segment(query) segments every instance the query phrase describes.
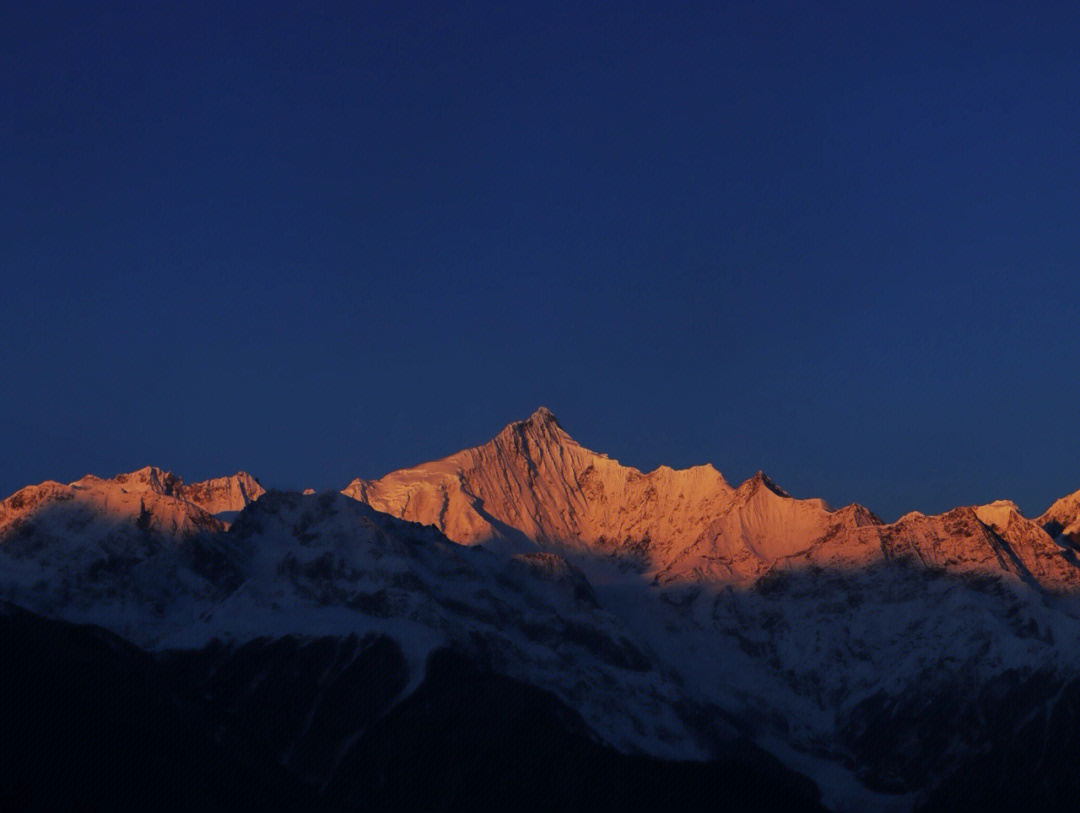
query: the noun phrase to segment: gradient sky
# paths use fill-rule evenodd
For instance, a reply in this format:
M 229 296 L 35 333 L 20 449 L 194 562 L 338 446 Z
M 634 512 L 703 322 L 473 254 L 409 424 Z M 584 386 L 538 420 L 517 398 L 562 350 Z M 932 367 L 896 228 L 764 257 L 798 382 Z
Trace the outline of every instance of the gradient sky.
M 887 518 L 1010 497 L 1031 514 L 1080 486 L 1080 102 L 1080 10 L 1072 3 L 856 3 L 557 4 L 259 3 L 240 10 L 213 3 L 33 3 L 2 3 L 0 123 L 0 489 L 159 465 L 193 480 L 246 469 L 276 487 L 336 487 L 474 445 L 545 404 L 580 443 L 642 469 L 712 462 L 734 482 L 763 469 L 795 495 L 863 503 Z

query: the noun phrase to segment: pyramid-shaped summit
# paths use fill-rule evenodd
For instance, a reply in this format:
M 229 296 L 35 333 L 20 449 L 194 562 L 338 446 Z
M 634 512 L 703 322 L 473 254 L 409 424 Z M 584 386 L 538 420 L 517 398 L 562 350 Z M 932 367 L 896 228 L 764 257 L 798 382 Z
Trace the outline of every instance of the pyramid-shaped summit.
M 707 549 L 715 539 L 713 525 L 736 505 L 735 491 L 711 464 L 676 471 L 665 466 L 647 474 L 579 445 L 561 426 L 550 409 L 541 407 L 526 419 L 509 424 L 488 443 L 439 460 L 390 474 L 378 480 L 355 480 L 344 492 L 392 515 L 436 526 L 458 543 L 507 545 L 524 549 L 553 549 L 563 553 L 585 552 L 630 557 L 638 567 L 661 574 L 690 549 Z M 815 502 L 804 508 L 819 517 L 815 531 L 827 524 L 829 512 Z M 772 496 L 798 504 L 772 483 L 767 481 Z M 760 565 L 755 561 L 750 569 L 755 573 Z
M 515 550 L 548 550 L 588 562 L 602 558 L 629 565 L 660 582 L 710 580 L 749 581 L 776 567 L 863 567 L 885 559 L 907 558 L 964 571 L 1006 573 L 1012 578 L 1061 587 L 1079 581 L 1080 571 L 1063 559 L 1049 536 L 1038 525 L 1017 514 L 1004 522 L 990 512 L 967 509 L 938 517 L 907 517 L 888 526 L 863 506 L 851 505 L 836 511 L 821 499 L 795 499 L 761 471 L 735 489 L 709 464 L 678 471 L 663 466 L 647 474 L 581 446 L 560 426 L 551 410 L 541 407 L 526 419 L 509 424 L 488 443 L 374 480 L 355 479 L 344 492 L 389 514 L 436 527 L 457 543 L 503 546 Z
M 559 424 L 556 418 L 551 410 L 544 406 L 539 406 L 525 422 L 538 423 L 552 423 Z

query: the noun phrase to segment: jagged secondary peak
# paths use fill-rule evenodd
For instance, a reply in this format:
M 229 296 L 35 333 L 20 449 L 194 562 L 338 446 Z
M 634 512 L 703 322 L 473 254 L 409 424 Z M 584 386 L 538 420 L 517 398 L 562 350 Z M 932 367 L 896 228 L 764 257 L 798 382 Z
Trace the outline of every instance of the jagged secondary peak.
M 58 550 L 120 553 L 127 546 L 134 550 L 142 550 L 149 538 L 160 541 L 176 541 L 206 532 L 218 532 L 224 525 L 200 507 L 180 498 L 146 487 L 129 490 L 115 481 L 88 476 L 68 485 L 50 481 L 26 487 L 0 503 L 0 547 L 17 546 L 29 540 L 39 546 L 53 545 Z
M 71 484 L 74 488 L 83 489 L 100 487 L 103 483 L 118 487 L 125 493 L 137 494 L 152 493 L 182 500 L 213 514 L 228 514 L 240 511 L 248 504 L 259 498 L 266 491 L 254 476 L 242 471 L 230 476 L 216 478 L 188 484 L 179 476 L 155 466 L 147 466 L 135 471 L 119 474 L 110 479 L 103 479 L 89 474 Z
M 1049 535 L 1055 538 L 1066 537 L 1074 542 L 1080 542 L 1080 491 L 1077 491 L 1054 502 L 1046 512 L 1035 521 L 1046 530 Z
M 131 492 L 152 491 L 159 494 L 174 496 L 175 489 L 183 484 L 182 479 L 172 473 L 155 466 L 146 466 L 135 471 L 116 475 L 112 481 L 122 486 L 125 491 Z
M 265 490 L 256 478 L 246 472 L 240 471 L 233 475 L 179 486 L 176 495 L 214 514 L 222 514 L 240 511 L 263 495 Z
M 997 500 L 988 504 L 977 506 L 973 509 L 980 521 L 1001 533 L 1006 529 L 1017 519 L 1023 520 L 1022 513 L 1016 503 L 1009 500 Z
M 736 504 L 747 504 L 757 499 L 763 499 L 767 502 L 775 502 L 778 507 L 784 503 L 789 502 L 801 505 L 816 512 L 831 514 L 837 511 L 825 501 L 819 498 L 797 499 L 779 485 L 761 470 L 740 485 L 735 493 Z M 861 509 L 869 515 L 874 516 L 868 510 L 853 503 L 850 507 Z
M 790 494 L 778 485 L 762 471 L 760 469 L 756 474 L 740 486 L 738 490 L 741 492 L 754 493 L 760 488 L 764 488 L 776 495 L 785 498 L 791 498 Z

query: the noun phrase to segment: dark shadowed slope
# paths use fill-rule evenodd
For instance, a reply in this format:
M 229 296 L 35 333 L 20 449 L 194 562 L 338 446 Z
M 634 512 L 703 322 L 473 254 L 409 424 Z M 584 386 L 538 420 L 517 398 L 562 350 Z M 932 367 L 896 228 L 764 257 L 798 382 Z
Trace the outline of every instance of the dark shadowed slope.
M 191 810 L 578 809 L 619 811 L 634 807 L 715 810 L 719 800 L 729 810 L 817 810 L 817 788 L 747 742 L 717 761 L 687 763 L 628 756 L 592 741 L 579 716 L 549 693 L 477 667 L 461 655 L 443 649 L 434 654 L 418 690 L 391 710 L 388 702 L 402 686 L 404 660 L 390 640 L 289 638 L 151 657 L 98 628 L 47 620 L 8 605 L 0 617 L 0 646 L 8 658 L 0 708 L 7 736 L 0 772 L 0 805 L 6 810 L 58 810 L 175 809 Z M 334 754 L 325 749 L 352 730 L 349 747 Z
M 0 615 L 0 650 L 4 656 L 4 687 L 0 695 L 0 717 L 3 721 L 4 756 L 0 763 L 0 807 L 7 810 L 240 809 L 248 810 L 302 808 L 314 800 L 312 792 L 272 763 L 249 761 L 220 746 L 210 734 L 207 718 L 199 705 L 170 690 L 153 659 L 102 629 L 57 622 L 6 605 Z

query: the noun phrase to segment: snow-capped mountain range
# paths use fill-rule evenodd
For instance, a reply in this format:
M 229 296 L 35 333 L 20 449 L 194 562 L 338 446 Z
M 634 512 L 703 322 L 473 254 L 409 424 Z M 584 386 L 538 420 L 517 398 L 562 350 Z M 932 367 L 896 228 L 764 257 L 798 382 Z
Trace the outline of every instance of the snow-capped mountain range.
M 578 445 L 562 428 L 549 410 L 542 408 L 527 419 L 510 425 L 485 445 L 374 480 L 354 480 L 343 492 L 389 514 L 436 527 L 458 543 L 544 549 L 637 563 L 643 574 L 663 584 L 712 582 L 747 583 L 776 568 L 861 567 L 880 561 L 906 558 L 957 573 L 991 573 L 1056 591 L 1074 587 L 1080 575 L 1069 544 L 1057 543 L 1042 527 L 1052 520 L 1071 534 L 1080 514 L 1080 492 L 1055 503 L 1046 516 L 1034 521 L 1024 518 L 1014 504 L 1002 501 L 928 517 L 914 512 L 889 525 L 856 503 L 835 511 L 820 499 L 796 500 L 761 473 L 734 489 L 711 464 L 678 471 L 663 467 L 646 474 Z
M 887 524 L 859 504 L 836 509 L 817 499 L 794 499 L 762 473 L 735 487 L 710 465 L 642 473 L 574 442 L 548 410 L 542 408 L 481 446 L 373 480 L 356 479 L 339 494 L 267 491 L 247 473 L 190 484 L 153 466 L 113 477 L 29 486 L 0 502 L 0 597 L 11 610 L 108 630 L 196 685 L 231 710 L 255 701 L 256 689 L 222 689 L 215 676 L 277 640 L 300 652 L 313 641 L 385 640 L 400 653 L 400 682 L 375 711 L 314 740 L 312 721 L 333 712 L 325 692 L 315 690 L 272 742 L 272 759 L 321 793 L 332 793 L 382 720 L 430 690 L 432 657 L 449 650 L 487 674 L 547 693 L 598 748 L 663 760 L 771 759 L 816 783 L 824 807 L 843 810 L 929 808 L 976 804 L 979 793 L 956 799 L 954 783 L 994 765 L 994 777 L 979 784 L 1000 803 L 1002 781 L 1016 787 L 1056 769 L 1058 749 L 1080 725 L 1071 689 L 1080 679 L 1080 491 L 1056 502 L 1041 518 L 1028 519 L 1010 502 L 959 508 L 935 517 L 913 513 Z M 321 686 L 362 655 L 297 679 Z M 1034 744 L 1044 756 L 1022 770 L 1007 756 Z M 236 733 L 224 715 L 214 737 Z

